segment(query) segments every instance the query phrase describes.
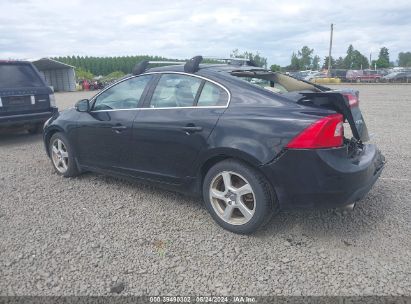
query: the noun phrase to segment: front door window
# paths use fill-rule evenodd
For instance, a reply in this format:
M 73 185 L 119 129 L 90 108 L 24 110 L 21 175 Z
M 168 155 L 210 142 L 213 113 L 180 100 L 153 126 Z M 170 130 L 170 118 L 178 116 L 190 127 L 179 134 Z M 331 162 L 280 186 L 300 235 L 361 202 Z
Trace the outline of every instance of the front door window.
M 153 76 L 151 75 L 142 75 L 142 76 L 131 78 L 119 83 L 105 91 L 97 97 L 92 110 L 94 111 L 107 110 L 130 109 L 139 107 L 138 106 L 141 98 L 145 88 Z

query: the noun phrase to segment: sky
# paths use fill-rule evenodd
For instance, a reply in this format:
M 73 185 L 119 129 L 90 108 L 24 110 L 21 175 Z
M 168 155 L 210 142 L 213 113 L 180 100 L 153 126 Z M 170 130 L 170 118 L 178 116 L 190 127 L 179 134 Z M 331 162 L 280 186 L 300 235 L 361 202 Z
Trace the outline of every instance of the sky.
M 34 59 L 38 58 L 71 55 L 106 56 L 139 55 L 146 54 L 178 59 L 188 58 L 198 55 L 213 57 L 227 58 L 234 49 L 242 51 L 257 52 L 268 59 L 269 64 L 289 65 L 292 52 L 296 52 L 305 45 L 315 49 L 314 53 L 323 58 L 328 55 L 330 24 L 334 22 L 333 58 L 344 56 L 350 43 L 368 58 L 371 52 L 373 60 L 377 57 L 380 48 L 384 46 L 389 49 L 391 61 L 396 61 L 400 52 L 411 51 L 411 0 L 383 1 L 376 0 L 366 1 L 355 0 L 305 1 L 276 1 L 246 0 L 226 1 L 222 0 L 122 1 L 69 0 L 63 1 L 0 0 L 0 59 Z

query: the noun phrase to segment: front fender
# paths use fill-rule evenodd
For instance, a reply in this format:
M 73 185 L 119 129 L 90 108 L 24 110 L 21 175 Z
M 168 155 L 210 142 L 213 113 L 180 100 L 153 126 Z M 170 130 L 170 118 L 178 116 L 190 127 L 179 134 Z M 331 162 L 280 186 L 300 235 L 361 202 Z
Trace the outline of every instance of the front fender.
M 61 132 L 66 134 L 69 140 L 74 140 L 72 134 L 77 125 L 76 120 L 78 113 L 75 109 L 69 109 L 64 111 L 56 113 L 52 118 L 45 123 L 43 131 L 43 139 L 45 148 L 48 156 L 49 156 L 48 146 L 50 138 L 57 132 Z

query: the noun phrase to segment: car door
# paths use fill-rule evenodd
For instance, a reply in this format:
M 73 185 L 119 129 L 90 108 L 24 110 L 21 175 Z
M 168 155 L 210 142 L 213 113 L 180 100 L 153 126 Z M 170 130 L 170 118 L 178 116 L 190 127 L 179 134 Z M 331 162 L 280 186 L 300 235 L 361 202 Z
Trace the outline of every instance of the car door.
M 76 133 L 76 153 L 81 165 L 90 167 L 116 171 L 127 174 L 133 167 L 132 152 L 130 147 L 132 136 L 132 127 L 134 119 L 138 112 L 137 109 L 142 103 L 147 91 L 150 82 L 153 77 L 152 75 L 142 75 L 142 76 L 130 78 L 118 83 L 99 94 L 91 102 L 91 110 L 88 112 L 81 112 L 78 121 Z
M 207 147 L 207 140 L 219 118 L 226 108 L 229 101 L 229 93 L 227 89 L 218 84 L 196 76 L 178 73 L 163 73 L 160 77 L 156 86 L 150 92 L 144 108 L 140 110 L 133 123 L 133 139 L 136 147 L 134 151 L 135 163 L 139 175 L 145 178 L 176 184 L 181 183 L 183 178 L 194 174 L 193 165 L 200 152 Z

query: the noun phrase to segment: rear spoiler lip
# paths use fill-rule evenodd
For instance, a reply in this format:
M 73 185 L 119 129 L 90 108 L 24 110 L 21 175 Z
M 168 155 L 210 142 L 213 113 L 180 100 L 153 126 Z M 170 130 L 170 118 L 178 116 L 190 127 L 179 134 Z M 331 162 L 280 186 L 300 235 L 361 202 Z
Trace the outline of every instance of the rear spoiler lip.
M 344 97 L 340 92 L 327 91 L 325 92 L 318 92 L 314 93 L 308 92 L 299 93 L 305 97 L 318 97 L 331 96 L 335 97 L 328 100 L 332 103 L 330 105 L 330 109 L 337 111 L 339 113 L 343 114 L 344 118 L 347 119 L 352 131 L 353 135 L 358 141 L 362 141 L 354 120 L 351 110 L 348 103 Z M 304 104 L 304 98 L 302 98 L 296 103 Z M 321 105 L 316 105 L 319 106 Z

